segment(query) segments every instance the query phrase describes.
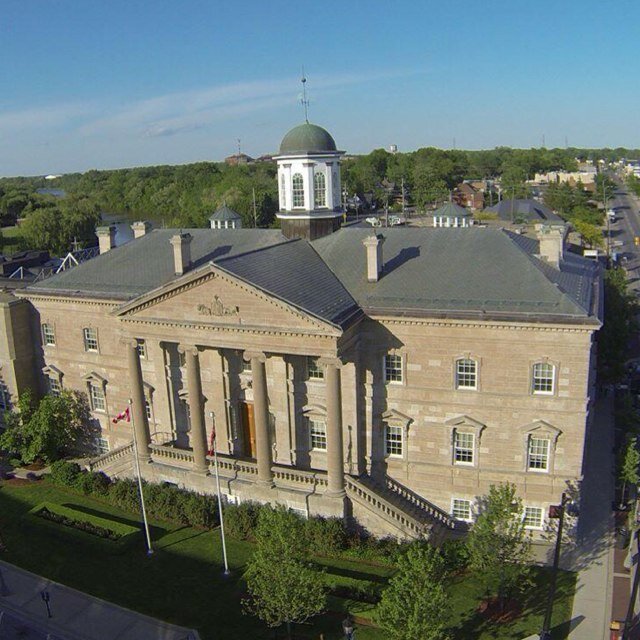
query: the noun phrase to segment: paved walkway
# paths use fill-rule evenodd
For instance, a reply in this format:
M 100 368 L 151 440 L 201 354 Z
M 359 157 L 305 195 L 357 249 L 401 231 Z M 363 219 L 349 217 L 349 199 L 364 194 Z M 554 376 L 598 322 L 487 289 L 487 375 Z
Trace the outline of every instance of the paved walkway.
M 118 606 L 56 583 L 7 563 L 0 561 L 0 639 L 5 640 L 128 640 L 199 640 L 199 634 L 195 631 L 169 624 Z M 44 591 L 49 592 L 52 617 L 48 618 L 45 604 L 40 593 Z
M 568 567 L 578 572 L 577 585 L 572 614 L 572 630 L 569 635 L 569 640 L 610 640 L 611 609 L 614 562 L 612 502 L 614 498 L 613 416 L 613 400 L 610 396 L 597 401 L 595 418 L 587 444 L 584 467 L 587 471 L 581 487 L 581 501 L 577 548 L 566 557 Z

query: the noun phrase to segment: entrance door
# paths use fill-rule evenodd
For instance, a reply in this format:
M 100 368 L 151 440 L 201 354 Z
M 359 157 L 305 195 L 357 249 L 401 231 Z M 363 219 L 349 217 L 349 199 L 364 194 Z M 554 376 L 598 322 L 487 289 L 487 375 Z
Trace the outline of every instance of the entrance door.
M 252 403 L 240 402 L 240 409 L 243 432 L 243 437 L 244 455 L 255 460 L 256 456 L 255 430 L 254 407 Z

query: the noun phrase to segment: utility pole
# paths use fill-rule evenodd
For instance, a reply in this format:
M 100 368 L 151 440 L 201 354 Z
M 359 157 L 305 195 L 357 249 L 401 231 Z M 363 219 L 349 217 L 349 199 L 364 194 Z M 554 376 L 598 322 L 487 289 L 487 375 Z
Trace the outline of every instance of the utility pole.
M 551 640 L 551 631 L 550 633 L 551 620 L 556 589 L 557 576 L 560 557 L 561 544 L 564 520 L 566 506 L 571 500 L 570 496 L 563 492 L 560 505 L 551 505 L 549 516 L 558 518 L 558 526 L 551 579 L 544 619 L 542 629 L 540 633 L 540 640 Z
M 252 188 L 253 209 L 254 219 L 254 228 L 257 228 L 257 210 L 256 205 L 255 188 Z

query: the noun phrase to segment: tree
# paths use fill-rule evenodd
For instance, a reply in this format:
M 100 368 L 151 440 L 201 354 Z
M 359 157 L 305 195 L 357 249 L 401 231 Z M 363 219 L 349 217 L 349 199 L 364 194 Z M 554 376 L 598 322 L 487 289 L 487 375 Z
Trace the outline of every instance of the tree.
M 38 403 L 28 389 L 20 395 L 16 410 L 6 413 L 6 429 L 0 436 L 0 448 L 27 464 L 40 460 L 49 463 L 69 453 L 81 444 L 81 439 L 86 431 L 88 412 L 86 401 L 80 394 L 62 390 L 60 396 L 47 395 Z
M 638 451 L 637 437 L 630 437 L 625 450 L 623 461 L 620 470 L 619 478 L 623 484 L 620 500 L 620 508 L 623 509 L 625 502 L 625 493 L 627 485 L 636 486 L 640 480 L 639 472 L 640 462 L 640 454 Z
M 423 544 L 413 544 L 398 560 L 396 573 L 383 593 L 375 614 L 376 621 L 386 632 L 386 636 L 395 640 L 442 640 L 447 616 L 447 598 L 443 585 L 443 580 L 446 573 L 444 561 L 439 551 L 433 547 Z
M 531 544 L 530 535 L 524 524 L 522 500 L 516 496 L 515 484 L 507 483 L 490 486 L 489 494 L 484 498 L 481 511 L 469 535 L 468 543 L 470 566 L 482 574 L 488 588 L 497 593 L 502 608 L 515 587 L 528 575 L 528 568 L 531 558 Z
M 597 335 L 598 345 L 598 379 L 604 383 L 615 383 L 622 379 L 625 374 L 624 363 L 628 357 L 627 353 L 629 341 L 635 326 L 635 316 L 637 304 L 633 295 L 629 293 L 624 269 L 619 268 L 605 270 L 604 283 L 604 325 Z
M 305 546 L 301 520 L 298 516 L 282 507 L 274 509 L 265 508 L 261 510 L 256 531 L 256 549 L 247 566 L 246 578 L 249 598 L 242 602 L 246 612 L 259 616 L 269 627 L 277 627 L 286 623 L 289 637 L 291 633 L 291 623 L 300 623 L 322 612 L 326 605 L 326 594 L 322 574 L 310 566 L 307 560 L 308 551 Z
M 582 239 L 582 242 L 590 247 L 602 247 L 604 243 L 602 232 L 599 227 L 581 220 L 574 220 L 572 223 L 575 229 L 580 235 Z

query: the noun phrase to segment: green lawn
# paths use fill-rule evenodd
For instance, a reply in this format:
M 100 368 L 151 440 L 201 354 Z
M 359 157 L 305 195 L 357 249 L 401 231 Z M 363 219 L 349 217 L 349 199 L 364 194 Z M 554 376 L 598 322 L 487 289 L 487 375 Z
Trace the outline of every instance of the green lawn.
M 145 553 L 142 537 L 122 555 L 107 554 L 99 544 L 93 544 L 90 535 L 80 547 L 75 536 L 52 535 L 26 514 L 35 506 L 44 502 L 59 504 L 128 525 L 136 523 L 136 518 L 105 503 L 51 485 L 45 481 L 25 486 L 18 486 L 0 482 L 0 533 L 7 548 L 2 559 L 52 579 L 130 608 L 185 626 L 198 628 L 204 640 L 240 638 L 274 638 L 274 633 L 256 620 L 241 613 L 240 602 L 244 587 L 242 577 L 245 565 L 252 552 L 251 543 L 228 540 L 227 544 L 232 576 L 225 579 L 221 573 L 221 549 L 219 531 L 207 532 L 156 521 L 151 522 L 156 553 L 150 559 Z M 455 639 L 478 640 L 522 638 L 539 630 L 545 598 L 548 571 L 537 572 L 538 584 L 525 604 L 523 617 L 512 624 L 488 625 L 475 611 L 484 594 L 481 585 L 472 577 L 458 578 L 450 587 L 451 621 Z M 392 572 L 388 567 L 373 566 L 355 560 L 316 559 L 327 571 L 329 581 L 334 584 L 352 585 L 370 582 L 383 584 Z M 300 626 L 296 631 L 300 637 L 317 638 L 322 632 L 326 640 L 341 639 L 340 612 L 347 611 L 364 618 L 371 618 L 374 605 L 330 597 L 330 607 L 334 613 L 325 614 L 311 625 Z M 574 586 L 574 575 L 561 574 L 553 623 L 557 626 L 554 640 L 565 638 L 567 629 L 561 624 L 569 618 Z M 382 640 L 386 635 L 378 629 L 363 626 L 358 629 L 358 640 Z

